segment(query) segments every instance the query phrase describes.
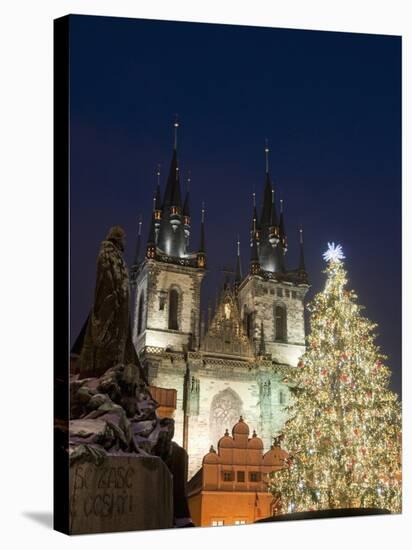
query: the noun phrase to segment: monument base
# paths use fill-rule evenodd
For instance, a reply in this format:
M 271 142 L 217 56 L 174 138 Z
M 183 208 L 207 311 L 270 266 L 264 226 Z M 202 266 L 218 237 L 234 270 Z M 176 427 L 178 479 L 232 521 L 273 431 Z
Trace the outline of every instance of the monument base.
M 69 534 L 80 534 L 169 528 L 173 527 L 173 494 L 172 477 L 167 467 L 159 457 L 123 456 L 108 456 L 100 467 L 88 462 L 76 463 L 70 467 L 70 519 Z

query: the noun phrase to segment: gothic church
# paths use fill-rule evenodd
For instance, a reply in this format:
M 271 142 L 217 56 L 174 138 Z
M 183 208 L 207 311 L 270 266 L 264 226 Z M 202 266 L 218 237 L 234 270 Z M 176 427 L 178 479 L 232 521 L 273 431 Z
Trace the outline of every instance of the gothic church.
M 177 390 L 177 401 L 175 413 L 175 438 L 189 453 L 189 478 L 201 467 L 203 457 L 213 443 L 216 448 L 219 437 L 243 416 L 252 430 L 256 431 L 268 451 L 275 434 L 280 431 L 286 419 L 285 409 L 290 398 L 288 386 L 282 380 L 289 369 L 296 366 L 305 344 L 304 299 L 309 286 L 304 264 L 302 231 L 300 235 L 300 262 L 294 270 L 286 267 L 287 240 L 282 202 L 279 211 L 269 172 L 268 151 L 266 146 L 266 167 L 261 211 L 259 213 L 254 199 L 250 229 L 250 260 L 248 272 L 242 275 L 239 242 L 234 281 L 226 281 L 213 316 L 209 313 L 207 324 L 202 321 L 200 294 L 207 263 L 204 209 L 202 213 L 199 248 L 193 252 L 189 248 L 191 221 L 188 190 L 183 201 L 180 187 L 176 121 L 174 146 L 170 168 L 163 196 L 161 192 L 159 177 L 154 197 L 150 229 L 144 255 L 140 258 L 140 231 L 132 275 L 135 297 L 133 324 L 133 341 L 152 385 Z

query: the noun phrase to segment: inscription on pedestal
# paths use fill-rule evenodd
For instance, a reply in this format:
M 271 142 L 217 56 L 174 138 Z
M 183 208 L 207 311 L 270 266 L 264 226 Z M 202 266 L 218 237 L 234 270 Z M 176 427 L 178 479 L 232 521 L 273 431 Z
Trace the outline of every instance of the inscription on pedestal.
M 108 457 L 100 467 L 90 463 L 75 463 L 70 470 L 70 530 L 72 534 L 167 528 L 173 526 L 172 480 L 169 471 L 161 459 L 154 457 Z

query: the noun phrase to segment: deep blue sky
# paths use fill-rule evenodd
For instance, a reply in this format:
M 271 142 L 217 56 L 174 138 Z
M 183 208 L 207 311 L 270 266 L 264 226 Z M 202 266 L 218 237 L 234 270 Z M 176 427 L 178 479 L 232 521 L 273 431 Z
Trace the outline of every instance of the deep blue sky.
M 99 244 L 112 224 L 122 224 L 128 235 L 126 258 L 131 264 L 139 214 L 143 214 L 143 233 L 146 239 L 157 163 L 162 165 L 162 189 L 171 157 L 174 113 L 180 114 L 179 149 L 181 175 L 192 174 L 191 206 L 194 229 L 193 245 L 197 247 L 201 200 L 206 202 L 208 269 L 203 296 L 208 300 L 222 281 L 221 268 L 234 262 L 236 234 L 240 234 L 244 272 L 249 262 L 248 234 L 251 210 L 251 192 L 255 189 L 260 203 L 264 180 L 264 139 L 269 138 L 271 173 L 279 196 L 285 200 L 286 227 L 289 240 L 288 267 L 297 266 L 299 223 L 304 226 L 306 263 L 312 286 L 308 298 L 321 289 L 324 282 L 322 253 L 328 240 L 343 244 L 351 287 L 355 289 L 368 317 L 378 324 L 379 342 L 393 372 L 392 387 L 399 392 L 401 387 L 401 41 L 399 37 L 305 31 L 79 16 L 73 16 L 70 23 L 71 125 L 71 338 L 73 342 L 92 304 L 95 278 L 95 262 Z

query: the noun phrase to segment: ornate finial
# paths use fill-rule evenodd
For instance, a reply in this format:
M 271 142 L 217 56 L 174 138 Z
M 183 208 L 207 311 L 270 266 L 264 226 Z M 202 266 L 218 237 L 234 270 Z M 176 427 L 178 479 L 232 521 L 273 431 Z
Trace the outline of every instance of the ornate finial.
M 157 166 L 156 174 L 157 178 L 157 184 L 160 185 L 160 176 L 161 174 L 160 169 L 161 167 L 160 162 Z
M 156 209 L 156 194 L 153 194 L 153 213 Z
M 258 437 L 257 436 L 257 434 L 254 428 L 252 436 L 254 438 Z
M 224 436 L 229 436 L 229 432 L 228 428 L 226 428 Z
M 174 149 L 177 150 L 177 133 L 179 125 L 178 115 L 176 113 L 175 117 L 174 128 Z
M 269 173 L 269 154 L 268 139 L 265 139 L 265 150 L 266 168 L 266 173 Z
M 243 416 L 241 415 L 240 414 L 239 422 L 244 422 Z
M 190 190 L 191 178 L 191 172 L 189 169 L 188 173 L 187 182 L 187 192 L 191 191 Z
M 256 194 L 254 190 L 252 194 L 253 207 L 256 207 Z
M 213 445 L 211 445 L 209 451 L 209 453 L 216 453 L 216 450 L 215 450 Z
M 205 204 L 206 203 L 202 202 L 201 218 L 201 222 L 204 223 L 205 217 Z
M 240 245 L 239 234 L 237 237 L 237 256 L 240 256 Z
M 303 230 L 302 226 L 299 230 L 300 236 L 300 244 L 303 244 Z
M 284 203 L 283 199 L 280 199 L 280 212 L 283 213 L 283 201 Z
M 271 191 L 272 193 L 272 205 L 274 205 L 275 199 L 275 191 L 273 187 Z
M 138 227 L 138 234 L 139 238 L 141 236 L 142 224 L 142 215 L 139 216 Z

